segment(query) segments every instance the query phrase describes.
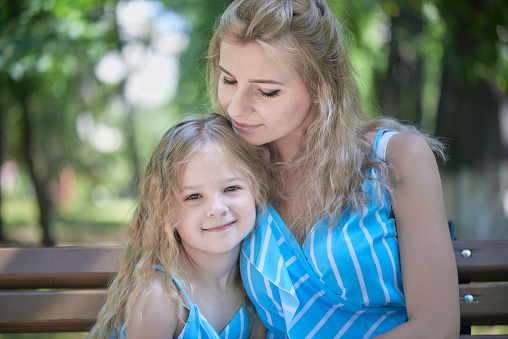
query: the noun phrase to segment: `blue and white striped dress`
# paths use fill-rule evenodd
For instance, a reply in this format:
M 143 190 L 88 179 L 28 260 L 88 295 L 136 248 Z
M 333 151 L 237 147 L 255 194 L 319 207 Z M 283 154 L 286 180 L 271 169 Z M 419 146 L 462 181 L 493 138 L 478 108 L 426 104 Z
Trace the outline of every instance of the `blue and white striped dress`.
M 178 279 L 173 276 L 174 281 L 176 282 L 188 301 L 189 311 L 189 315 L 184 328 L 177 339 L 248 339 L 250 331 L 248 318 L 245 304 L 243 304 L 241 308 L 231 321 L 220 334 L 217 333 L 200 311 L 197 305 L 192 302 Z
M 368 174 L 371 179 L 364 181 L 364 188 L 373 199 L 360 213 L 343 213 L 334 227 L 329 227 L 326 217 L 315 225 L 301 247 L 272 205 L 259 218 L 259 224 L 253 234 L 243 243 L 241 259 L 241 273 L 245 288 L 268 332 L 267 338 L 370 338 L 385 332 L 407 321 L 407 315 L 402 284 L 396 228 L 389 198 L 383 185 L 377 178 L 376 173 L 371 169 Z M 383 159 L 388 139 L 394 132 L 379 132 L 374 145 L 376 157 Z M 380 185 L 386 199 L 380 201 L 375 195 L 376 185 Z
M 189 313 L 187 320 L 183 329 L 177 338 L 178 339 L 248 339 L 250 332 L 248 316 L 245 303 L 242 306 L 238 312 L 228 325 L 227 325 L 219 335 L 212 326 L 206 319 L 200 311 L 198 306 L 192 302 L 180 281 L 173 275 L 173 279 L 183 293 L 188 303 Z M 164 267 L 156 265 L 156 270 L 165 271 Z M 126 337 L 126 328 L 123 333 L 122 339 Z M 116 338 L 115 334 L 111 338 L 112 339 Z

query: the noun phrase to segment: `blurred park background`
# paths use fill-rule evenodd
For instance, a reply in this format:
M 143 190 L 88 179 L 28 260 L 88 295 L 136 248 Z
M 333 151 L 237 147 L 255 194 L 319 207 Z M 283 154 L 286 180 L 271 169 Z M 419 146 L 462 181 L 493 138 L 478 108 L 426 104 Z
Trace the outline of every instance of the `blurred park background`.
M 185 114 L 209 111 L 205 80 L 205 54 L 214 23 L 229 1 L 213 0 L 118 1 L 112 0 L 0 0 L 0 133 L 1 191 L 0 246 L 120 245 L 126 240 L 127 227 L 135 206 L 135 185 L 152 149 L 166 130 Z M 440 166 L 448 217 L 454 224 L 458 240 L 508 238 L 508 4 L 506 0 L 329 0 L 330 5 L 344 25 L 345 35 L 366 107 L 371 115 L 385 114 L 413 123 L 448 141 L 449 162 Z M 0 338 L 43 338 L 36 335 L 9 336 L 0 334 Z
M 144 1 L 88 0 L 67 1 L 45 0 L 0 1 L 0 81 L 1 204 L 0 244 L 5 246 L 119 245 L 125 240 L 126 228 L 135 207 L 135 185 L 151 151 L 167 128 L 187 113 L 209 111 L 205 80 L 205 54 L 214 23 L 229 1 L 189 0 Z M 372 115 L 385 114 L 413 123 L 448 141 L 449 160 L 441 169 L 447 212 L 455 227 L 455 237 L 460 240 L 508 238 L 508 2 L 501 0 L 359 0 L 353 1 L 331 0 L 330 5 L 344 25 L 345 35 L 366 107 Z

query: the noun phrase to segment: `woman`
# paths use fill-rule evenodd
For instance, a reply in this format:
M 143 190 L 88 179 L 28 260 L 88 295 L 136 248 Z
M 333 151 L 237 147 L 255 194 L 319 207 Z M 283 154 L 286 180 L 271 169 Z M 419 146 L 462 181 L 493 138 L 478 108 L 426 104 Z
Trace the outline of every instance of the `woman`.
M 410 127 L 385 119 L 370 120 L 365 117 L 346 48 L 341 36 L 341 27 L 324 0 L 236 0 L 228 7 L 222 16 L 209 47 L 210 93 L 215 110 L 229 117 L 236 132 L 250 144 L 267 146 L 271 153 L 273 189 L 268 211 L 259 217 L 259 227 L 243 246 L 241 261 L 242 278 L 247 291 L 271 337 L 369 338 L 456 338 L 459 331 L 459 311 L 457 274 L 447 223 L 439 174 L 433 151 L 442 154 L 439 142 Z

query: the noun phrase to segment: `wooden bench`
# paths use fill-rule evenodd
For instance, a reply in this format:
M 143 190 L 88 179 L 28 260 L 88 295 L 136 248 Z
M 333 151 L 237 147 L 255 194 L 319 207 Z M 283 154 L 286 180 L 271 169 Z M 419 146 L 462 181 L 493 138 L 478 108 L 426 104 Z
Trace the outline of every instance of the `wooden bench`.
M 96 316 L 104 301 L 107 283 L 117 269 L 117 258 L 120 252 L 120 248 L 103 248 L 64 247 L 60 248 L 0 248 L 0 333 L 17 332 L 21 333 L 36 332 L 87 332 L 93 324 Z M 454 248 L 459 275 L 460 289 L 461 324 L 461 338 L 508 338 L 508 334 L 502 335 L 469 335 L 472 325 L 508 325 L 508 239 L 499 241 L 454 241 Z

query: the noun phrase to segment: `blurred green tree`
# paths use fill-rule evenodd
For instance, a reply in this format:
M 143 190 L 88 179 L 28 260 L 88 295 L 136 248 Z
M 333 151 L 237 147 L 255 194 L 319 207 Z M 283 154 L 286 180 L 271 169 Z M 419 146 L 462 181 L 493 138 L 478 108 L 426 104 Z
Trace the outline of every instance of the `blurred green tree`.
M 179 59 L 179 81 L 175 98 L 152 109 L 135 106 L 127 97 L 127 78 L 108 83 L 98 81 L 95 70 L 109 51 L 124 58 L 129 44 L 142 45 L 150 54 L 155 48 L 145 35 L 132 42 L 125 38 L 118 23 L 118 6 L 129 2 L 113 0 L 81 0 L 77 1 L 31 0 L 10 1 L 0 0 L 0 93 L 1 129 L 0 142 L 2 165 L 13 159 L 33 183 L 24 193 L 31 194 L 37 202 L 45 246 L 54 243 L 50 224 L 58 215 L 58 187 L 69 168 L 90 187 L 103 185 L 127 195 L 133 195 L 133 188 L 141 163 L 170 120 L 183 114 L 210 110 L 206 86 L 206 53 L 214 24 L 231 0 L 163 0 L 150 2 L 164 5 L 189 22 L 187 47 Z M 450 161 L 445 169 L 444 182 L 448 213 L 462 229 L 475 228 L 480 218 L 487 229 L 496 225 L 500 229 L 489 234 L 506 238 L 506 221 L 501 207 L 503 183 L 492 175 L 499 172 L 506 149 L 502 142 L 500 112 L 507 97 L 508 77 L 508 6 L 505 0 L 465 1 L 456 3 L 452 0 L 361 0 L 350 2 L 329 0 L 332 9 L 343 23 L 354 68 L 370 115 L 384 114 L 415 123 L 450 140 Z M 90 125 L 112 127 L 121 132 L 122 146 L 105 151 L 90 141 Z M 481 238 L 480 233 L 463 234 L 464 238 Z M 482 206 L 483 210 L 470 208 L 473 203 Z M 462 185 L 477 186 L 477 192 Z M 478 188 L 491 187 L 479 194 Z M 472 198 L 465 202 L 463 192 Z M 2 226 L 0 222 L 0 241 L 2 237 Z
M 449 153 L 451 161 L 447 163 L 444 172 L 450 190 L 448 211 L 455 216 L 457 223 L 461 227 L 457 235 L 463 238 L 481 239 L 486 238 L 507 238 L 507 221 L 503 207 L 504 192 L 506 188 L 501 179 L 503 163 L 506 157 L 506 149 L 502 142 L 502 132 L 506 136 L 507 131 L 502 128 L 503 106 L 507 100 L 508 62 L 508 2 L 500 0 L 477 1 L 471 0 L 457 2 L 452 0 L 440 0 L 436 3 L 447 29 L 443 40 L 444 50 L 442 64 L 441 92 L 437 117 L 437 135 L 449 139 Z
M 172 0 L 167 3 L 173 9 L 185 17 L 190 23 L 192 27 L 190 34 L 188 47 L 181 56 L 180 61 L 180 75 L 178 91 L 173 102 L 179 107 L 179 111 L 183 113 L 200 113 L 210 111 L 210 105 L 207 91 L 206 76 L 206 58 L 208 45 L 213 33 L 214 24 L 224 10 L 231 1 L 225 0 L 206 1 L 200 0 Z
M 7 1 L 2 4 L 0 28 L 0 77 L 2 81 L 1 94 L 2 128 L 6 133 L 4 140 L 6 145 L 3 159 L 14 159 L 30 174 L 37 203 L 43 237 L 42 241 L 45 246 L 52 246 L 54 242 L 50 226 L 55 214 L 54 190 L 61 169 L 67 164 L 93 172 L 94 157 L 86 157 L 87 150 L 76 134 L 76 119 L 79 113 L 91 107 L 83 98 L 82 92 L 96 90 L 99 85 L 93 75 L 93 67 L 108 45 L 115 43 L 114 17 L 107 11 L 108 1 L 98 8 L 94 0 L 83 0 L 78 2 L 34 1 Z M 103 94 L 106 98 L 112 89 L 102 87 Z M 100 110 L 99 104 L 94 109 Z

